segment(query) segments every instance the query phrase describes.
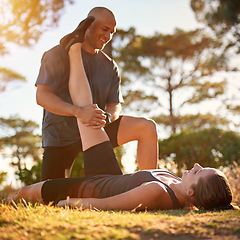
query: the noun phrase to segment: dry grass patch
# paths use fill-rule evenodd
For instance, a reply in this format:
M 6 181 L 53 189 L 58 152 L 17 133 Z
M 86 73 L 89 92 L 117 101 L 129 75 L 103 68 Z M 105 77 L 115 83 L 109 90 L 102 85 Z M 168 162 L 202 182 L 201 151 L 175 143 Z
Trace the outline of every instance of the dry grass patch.
M 92 211 L 90 210 L 80 211 L 72 209 L 62 209 L 49 206 L 40 205 L 30 206 L 17 205 L 17 210 L 11 206 L 1 205 L 0 210 L 1 214 L 0 219 L 0 239 L 80 239 L 170 239 L 174 236 L 178 239 L 187 239 L 206 238 L 215 239 L 219 237 L 232 237 L 231 239 L 240 238 L 240 215 L 239 211 L 233 211 L 211 212 L 179 210 L 151 212 L 142 212 L 138 213 L 115 211 Z

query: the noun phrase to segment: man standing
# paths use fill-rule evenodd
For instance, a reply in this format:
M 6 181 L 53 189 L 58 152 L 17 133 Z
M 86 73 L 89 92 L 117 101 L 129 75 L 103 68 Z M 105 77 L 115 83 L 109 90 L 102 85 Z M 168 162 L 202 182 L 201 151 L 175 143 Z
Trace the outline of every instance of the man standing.
M 44 150 L 42 168 L 42 180 L 69 177 L 71 172 L 72 166 L 76 157 L 82 150 L 81 141 L 76 119 L 77 118 L 89 127 L 98 128 L 104 127 L 109 137 L 113 147 L 124 144 L 130 141 L 138 141 L 137 157 L 138 163 L 140 169 L 151 169 L 156 168 L 158 156 L 158 141 L 155 123 L 149 119 L 127 116 L 120 116 L 122 98 L 120 88 L 120 78 L 116 63 L 101 51 L 111 39 L 116 30 L 116 20 L 114 15 L 109 9 L 102 7 L 96 7 L 89 12 L 88 17 L 93 16 L 95 20 L 92 23 L 86 30 L 82 53 L 84 68 L 89 81 L 93 97 L 94 104 L 86 106 L 81 108 L 74 105 L 73 106 L 68 87 L 69 71 L 69 61 L 66 41 L 70 34 L 61 40 L 59 45 L 46 52 L 43 56 L 39 75 L 36 82 L 37 90 L 36 97 L 37 103 L 44 108 L 42 131 L 43 146 Z M 105 115 L 111 116 L 111 121 Z

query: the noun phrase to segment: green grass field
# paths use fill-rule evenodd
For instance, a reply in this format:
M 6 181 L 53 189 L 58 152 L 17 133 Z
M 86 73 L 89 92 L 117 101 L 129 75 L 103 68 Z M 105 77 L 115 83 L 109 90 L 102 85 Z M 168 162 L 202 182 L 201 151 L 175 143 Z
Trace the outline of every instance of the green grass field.
M 14 207 L 2 204 L 0 207 L 0 239 L 55 239 L 145 239 L 217 239 L 227 239 L 231 240 L 240 239 L 240 211 L 235 210 L 233 211 L 209 212 L 201 211 L 178 210 L 151 212 L 139 212 L 99 211 L 87 210 L 81 211 L 74 209 L 64 209 L 51 206 L 37 205 L 33 206 L 25 204 Z

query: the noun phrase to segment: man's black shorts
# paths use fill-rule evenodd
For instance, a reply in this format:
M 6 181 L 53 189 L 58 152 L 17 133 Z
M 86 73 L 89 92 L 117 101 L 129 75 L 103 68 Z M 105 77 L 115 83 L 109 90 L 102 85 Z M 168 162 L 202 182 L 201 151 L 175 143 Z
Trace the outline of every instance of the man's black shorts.
M 70 145 L 58 147 L 52 146 L 54 147 L 45 147 L 44 150 L 42 165 L 42 180 L 44 180 L 56 178 L 61 178 L 70 177 L 72 167 L 75 160 L 77 156 L 81 151 L 82 153 L 82 146 L 81 141 L 80 141 Z M 106 124 L 105 130 L 109 137 L 111 144 L 113 148 L 118 146 L 117 137 L 119 125 L 122 117 L 121 115 L 117 120 L 107 125 Z

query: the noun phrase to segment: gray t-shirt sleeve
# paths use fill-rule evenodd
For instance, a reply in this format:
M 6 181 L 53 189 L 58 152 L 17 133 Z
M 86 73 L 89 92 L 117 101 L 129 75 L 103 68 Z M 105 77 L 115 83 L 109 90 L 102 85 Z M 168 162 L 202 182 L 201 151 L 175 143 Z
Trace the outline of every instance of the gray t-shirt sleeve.
M 69 63 L 68 56 L 64 50 L 61 46 L 57 46 L 55 47 L 44 54 L 41 61 L 41 65 L 38 77 L 35 85 L 47 85 L 51 87 L 54 91 L 57 94 L 61 88 L 66 86 L 69 72 Z
M 120 84 L 121 80 L 117 65 L 114 60 L 113 63 L 113 78 L 112 83 L 109 90 L 107 99 L 107 103 L 121 103 L 123 102 L 123 98 L 122 96 Z

